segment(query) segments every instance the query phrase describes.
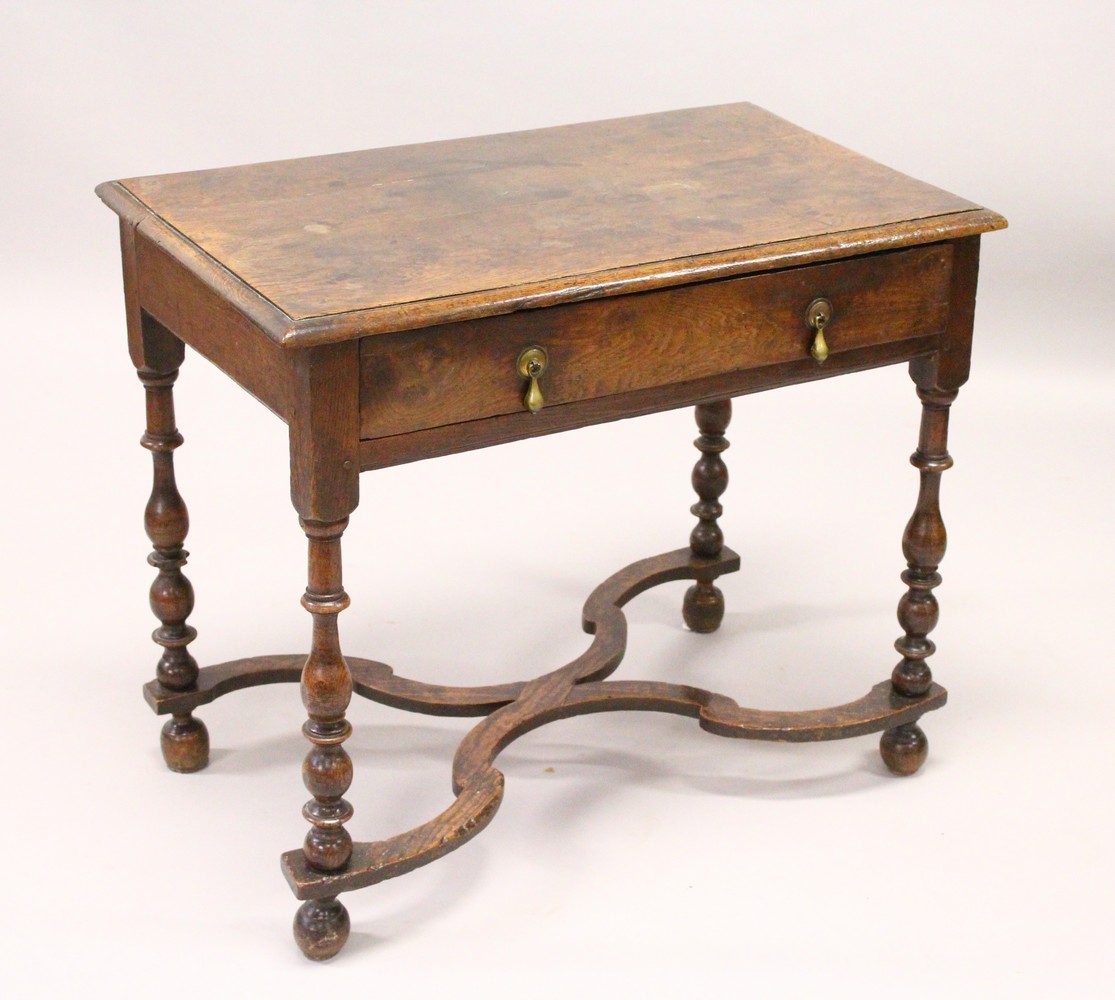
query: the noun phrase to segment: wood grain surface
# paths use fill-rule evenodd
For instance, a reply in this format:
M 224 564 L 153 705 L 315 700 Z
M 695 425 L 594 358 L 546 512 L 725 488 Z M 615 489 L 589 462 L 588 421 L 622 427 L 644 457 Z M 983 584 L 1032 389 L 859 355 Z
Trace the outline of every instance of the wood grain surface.
M 175 771 L 198 771 L 208 760 L 209 735 L 192 710 L 241 687 L 300 680 L 310 747 L 304 762 L 306 840 L 282 858 L 283 871 L 300 901 L 294 937 L 310 959 L 332 958 L 349 937 L 350 919 L 336 895 L 411 871 L 465 844 L 490 822 L 504 794 L 496 756 L 513 741 L 548 722 L 594 712 L 655 711 L 691 717 L 710 733 L 734 738 L 804 742 L 881 732 L 880 753 L 893 773 L 912 775 L 925 761 L 929 744 L 917 721 L 947 698 L 928 670 L 945 538 L 938 502 L 939 476 L 951 463 L 946 449 L 947 407 L 968 375 L 981 233 L 1007 225 L 998 214 L 888 169 L 745 103 L 517 133 L 111 182 L 96 190 L 119 217 L 130 353 L 147 391 L 154 484 L 145 519 L 158 576 L 150 594 L 163 656 L 144 694 L 158 713 L 171 715 L 162 736 L 164 758 Z M 348 604 L 341 577 L 340 537 L 359 500 L 359 472 L 375 468 L 685 405 L 697 404 L 696 524 L 688 547 L 627 566 L 596 588 L 584 606 L 583 627 L 594 639 L 574 661 L 526 681 L 476 688 L 433 685 L 398 677 L 385 664 L 342 656 L 336 617 Z M 729 473 L 723 460 L 732 396 L 908 360 L 925 411 L 914 463 L 922 486 L 903 540 L 906 592 L 898 607 L 900 664 L 858 701 L 790 713 L 747 708 L 726 696 L 685 683 L 608 679 L 626 655 L 626 602 L 658 583 L 690 579 L 682 616 L 694 631 L 714 631 L 725 612 L 717 578 L 740 567 L 718 524 Z M 314 618 L 310 655 L 252 657 L 200 669 L 188 651 L 193 592 L 183 573 L 188 516 L 174 480 L 173 453 L 179 444 L 171 391 L 187 343 L 213 361 L 290 425 L 291 497 L 310 542 L 304 606 Z M 347 830 L 352 763 L 342 745 L 352 731 L 344 714 L 352 693 L 429 715 L 486 716 L 464 739 L 452 763 L 454 801 L 436 817 L 395 838 L 354 844 Z M 539 378 L 546 404 L 525 409 L 518 355 L 533 344 L 546 348 L 548 365 Z M 810 349 L 809 305 L 816 298 L 829 299 L 828 352 Z
M 728 372 L 808 358 L 813 332 L 805 321 L 810 301 L 823 295 L 833 302 L 834 316 L 826 331 L 832 353 L 942 333 L 947 320 L 951 246 L 944 244 L 801 268 L 599 300 L 363 339 L 361 343 L 361 438 L 372 439 L 523 410 L 524 380 L 515 367 L 520 351 L 534 343 L 543 346 L 550 360 L 541 382 L 546 407 L 658 386 L 681 383 Z
M 122 216 L 136 213 L 180 253 L 188 268 L 210 271 L 203 279 L 214 285 L 234 279 L 278 313 L 252 302 L 270 336 L 290 345 L 319 343 L 575 299 L 608 295 L 767 267 L 968 235 L 1006 225 L 996 214 L 837 146 L 750 104 L 733 104 L 522 132 L 125 180 L 97 189 Z
M 388 437 L 362 440 L 359 445 L 360 470 L 371 470 L 642 415 L 860 371 L 902 362 L 932 361 L 939 344 L 939 337 L 925 337 L 878 345 L 837 354 L 821 366 L 808 357 L 792 362 L 726 372 L 710 377 L 548 407 L 533 415 L 524 409 L 479 420 L 441 426 Z
M 633 598 L 658 584 L 681 579 L 714 578 L 739 568 L 739 556 L 727 548 L 711 559 L 698 558 L 687 548 L 636 562 L 597 586 L 584 605 L 583 627 L 594 638 L 589 648 L 571 662 L 521 685 L 512 701 L 496 708 L 464 737 L 453 759 L 453 803 L 430 821 L 385 841 L 354 843 L 350 864 L 344 870 L 324 872 L 311 868 L 301 850 L 288 851 L 281 858 L 282 869 L 298 899 L 326 899 L 412 871 L 464 845 L 486 827 L 496 813 L 504 793 L 504 775 L 494 767 L 497 756 L 516 739 L 548 723 L 585 714 L 624 711 L 652 711 L 694 718 L 705 731 L 728 738 L 799 742 L 841 739 L 911 725 L 917 718 L 946 704 L 947 692 L 936 684 L 917 699 L 897 696 L 885 680 L 860 699 L 831 708 L 783 712 L 742 707 L 733 698 L 682 683 L 637 680 L 615 681 L 606 679 L 621 665 L 627 645 L 627 624 L 623 607 Z M 453 697 L 475 702 L 465 689 L 451 689 Z M 256 674 L 264 684 L 272 680 L 265 667 Z M 417 711 L 429 711 L 425 702 L 408 706 Z M 254 670 L 252 661 L 241 661 L 244 670 Z

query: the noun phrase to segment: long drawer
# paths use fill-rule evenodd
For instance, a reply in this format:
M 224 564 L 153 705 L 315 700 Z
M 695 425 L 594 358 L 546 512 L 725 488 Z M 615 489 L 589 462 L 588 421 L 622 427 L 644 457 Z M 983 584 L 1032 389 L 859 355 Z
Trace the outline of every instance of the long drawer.
M 831 354 L 940 334 L 946 323 L 952 250 L 950 244 L 938 244 L 833 262 L 588 301 L 417 330 L 365 337 L 361 342 L 361 438 L 373 439 L 519 412 L 529 421 L 525 400 L 530 382 L 520 371 L 519 359 L 526 348 L 542 347 L 547 361 L 537 385 L 545 408 L 779 363 L 809 360 L 815 332 L 807 323 L 807 309 L 819 297 L 831 303 L 832 315 L 823 332 Z

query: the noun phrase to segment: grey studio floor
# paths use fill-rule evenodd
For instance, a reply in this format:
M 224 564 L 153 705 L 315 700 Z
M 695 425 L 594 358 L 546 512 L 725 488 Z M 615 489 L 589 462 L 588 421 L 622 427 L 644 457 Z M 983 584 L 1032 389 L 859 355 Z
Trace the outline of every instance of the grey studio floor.
M 9 12 L 0 51 L 3 201 L 2 538 L 4 904 L 0 909 L 0 991 L 5 997 L 294 996 L 686 997 L 706 993 L 776 997 L 1108 997 L 1115 972 L 1110 634 L 1112 595 L 1113 397 L 1111 132 L 1113 26 L 1105 5 L 932 4 L 602 5 L 262 5 L 231 1 L 220 5 L 56 4 Z M 141 447 L 142 392 L 126 357 L 115 220 L 92 196 L 94 183 L 116 177 L 500 131 L 746 98 L 877 159 L 1003 212 L 1012 228 L 985 238 L 972 380 L 954 404 L 942 505 L 949 532 L 934 669 L 951 702 L 925 720 L 930 762 L 911 780 L 887 775 L 872 738 L 791 747 L 714 738 L 684 718 L 621 713 L 559 722 L 520 739 L 499 758 L 507 795 L 489 830 L 427 869 L 345 897 L 354 928 L 347 949 L 323 967 L 305 962 L 289 935 L 295 906 L 277 857 L 302 841 L 302 708 L 294 685 L 237 692 L 201 711 L 214 742 L 211 768 L 191 777 L 167 773 L 140 689 L 154 669 L 143 515 L 151 464 Z M 580 606 L 597 582 L 632 560 L 685 545 L 691 520 L 692 412 L 681 410 L 366 475 L 346 539 L 343 648 L 424 680 L 475 684 L 526 678 L 566 662 L 585 648 Z M 736 400 L 723 528 L 743 567 L 722 582 L 729 612 L 718 634 L 696 636 L 680 626 L 681 583 L 650 590 L 629 605 L 630 648 L 617 676 L 688 681 L 763 708 L 812 708 L 856 699 L 894 666 L 901 532 L 916 497 L 917 396 L 897 367 Z M 303 537 L 288 501 L 285 426 L 203 360 L 189 354 L 178 387 L 178 480 L 188 505 L 199 662 L 307 648 Z M 423 822 L 450 802 L 449 762 L 470 721 L 412 716 L 354 700 L 354 836 L 380 840 Z M 841 57 L 816 79 L 805 40 Z

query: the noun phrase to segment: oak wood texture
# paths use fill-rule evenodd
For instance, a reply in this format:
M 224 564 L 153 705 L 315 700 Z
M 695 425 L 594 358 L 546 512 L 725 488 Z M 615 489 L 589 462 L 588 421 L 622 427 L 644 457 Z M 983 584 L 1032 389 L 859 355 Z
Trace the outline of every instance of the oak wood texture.
M 731 420 L 732 406 L 730 398 L 695 406 L 695 417 L 700 433 L 694 443 L 701 454 L 692 472 L 691 483 L 699 498 L 689 510 L 699 520 L 690 533 L 690 551 L 698 558 L 715 558 L 723 549 L 724 536 L 718 521 L 724 510 L 719 500 L 727 488 L 729 480 L 728 469 L 721 455 L 730 446 L 724 434 Z M 698 575 L 694 584 L 687 591 L 683 600 L 683 618 L 688 628 L 696 632 L 707 633 L 715 631 L 722 623 L 725 607 L 723 592 L 713 584 L 711 577 Z
M 698 557 L 688 547 L 637 562 L 618 572 L 596 588 L 585 603 L 581 624 L 594 638 L 589 648 L 572 662 L 531 681 L 481 687 L 454 687 L 427 684 L 398 677 L 386 664 L 358 658 L 348 658 L 355 692 L 376 702 L 425 714 L 488 717 L 464 739 L 452 765 L 456 800 L 437 817 L 411 831 L 383 841 L 352 843 L 350 861 L 342 871 L 325 872 L 310 866 L 302 849 L 283 854 L 282 867 L 299 900 L 323 901 L 323 911 L 301 909 L 295 923 L 300 942 L 320 959 L 330 942 L 336 944 L 345 915 L 332 904 L 337 893 L 364 887 L 418 868 L 467 843 L 493 819 L 504 793 L 504 776 L 493 766 L 496 756 L 515 739 L 548 722 L 577 715 L 616 711 L 654 711 L 694 718 L 707 732 L 724 737 L 799 742 L 839 739 L 882 731 L 892 732 L 945 704 L 948 694 L 935 683 L 914 699 L 896 694 L 888 680 L 880 683 L 861 699 L 831 708 L 788 712 L 743 708 L 733 698 L 688 685 L 649 681 L 614 681 L 606 679 L 620 666 L 626 647 L 626 618 L 621 608 L 653 586 L 680 579 L 713 579 L 739 569 L 739 555 L 723 547 L 715 558 Z M 258 685 L 299 681 L 305 656 L 296 654 L 252 657 L 200 669 L 195 690 L 177 693 L 153 681 L 144 689 L 148 701 L 159 714 L 187 712 L 222 695 Z
M 350 603 L 341 581 L 341 538 L 348 519 L 329 523 L 301 520 L 308 542 L 308 584 L 302 599 L 303 607 L 312 615 L 313 631 L 309 656 L 305 660 L 300 679 L 301 695 L 308 717 L 302 731 L 312 745 L 303 762 L 303 781 L 313 797 L 302 812 L 310 825 L 303 848 L 308 864 L 319 871 L 334 871 L 344 868 L 352 851 L 352 839 L 343 825 L 354 815 L 352 805 L 343 798 L 353 778 L 352 762 L 342 744 L 353 730 L 344 715 L 352 696 L 352 676 L 341 652 L 337 617 Z
M 376 469 L 581 427 L 780 387 L 902 362 L 935 357 L 940 342 L 938 337 L 924 337 L 847 351 L 819 365 L 807 353 L 799 360 L 756 368 L 732 370 L 704 378 L 546 407 L 534 415 L 523 410 L 488 418 L 420 430 L 384 438 L 360 440 L 359 457 L 361 470 Z
M 939 476 L 951 462 L 945 447 L 948 406 L 969 374 L 980 234 L 1006 226 L 998 214 L 872 162 L 745 103 L 511 134 L 105 183 L 97 191 L 119 216 L 129 352 L 146 388 L 155 481 L 145 520 L 159 574 L 151 593 L 163 658 L 143 693 L 156 713 L 169 715 L 162 746 L 171 769 L 194 770 L 207 762 L 208 735 L 192 711 L 224 694 L 261 684 L 300 681 L 306 713 L 306 841 L 281 862 L 299 900 L 294 936 L 308 958 L 335 956 L 349 936 L 349 916 L 336 895 L 407 872 L 465 844 L 492 820 L 505 785 L 494 759 L 514 739 L 550 721 L 596 711 L 659 711 L 692 717 L 711 734 L 797 743 L 881 732 L 880 753 L 892 772 L 912 775 L 925 761 L 929 743 L 917 722 L 948 697 L 927 668 L 945 538 L 938 502 Z M 576 660 L 528 681 L 474 688 L 423 683 L 396 676 L 384 663 L 342 656 L 337 620 L 348 603 L 341 577 L 341 535 L 359 500 L 360 471 L 689 404 L 696 405 L 699 458 L 693 472 L 696 523 L 688 547 L 630 565 L 599 586 L 584 605 L 583 626 L 594 640 Z M 749 709 L 729 697 L 679 683 L 610 680 L 627 648 L 624 604 L 652 585 L 690 579 L 682 616 L 694 631 L 713 631 L 725 612 L 716 579 L 740 566 L 719 528 L 731 396 L 907 361 L 924 408 L 915 464 L 922 486 L 903 540 L 906 593 L 898 606 L 900 662 L 889 679 L 849 704 L 797 713 Z M 188 520 L 174 480 L 173 451 L 179 444 L 171 390 L 189 344 L 289 424 L 291 496 L 310 548 L 304 605 L 314 621 L 309 655 L 251 657 L 199 669 L 190 654 L 192 589 L 181 571 Z M 344 715 L 352 693 L 409 711 L 483 718 L 463 740 L 453 763 L 454 800 L 440 815 L 409 832 L 376 843 L 354 843 L 347 831 L 352 764 L 342 745 L 352 730 Z M 517 357 L 534 344 L 547 350 L 541 412 L 526 412 Z M 805 309 L 818 296 L 832 302 L 828 360 L 814 361 Z
M 156 682 L 168 689 L 180 692 L 195 689 L 199 668 L 188 647 L 198 633 L 186 622 L 194 607 L 194 590 L 182 570 L 189 553 L 183 548 L 189 525 L 188 511 L 176 483 L 173 453 L 184 441 L 176 426 L 173 392 L 178 370 L 159 372 L 142 366 L 137 373 L 145 388 L 147 421 L 141 444 L 151 452 L 153 463 L 153 487 L 144 515 L 145 528 L 153 547 L 147 561 L 158 571 L 149 591 L 150 608 L 161 623 L 151 638 L 164 649 L 156 667 Z M 162 729 L 160 744 L 165 762 L 171 770 L 186 773 L 202 770 L 209 761 L 209 737 L 205 725 L 187 710 L 175 713 Z
M 916 367 L 915 381 L 920 385 L 927 380 L 942 391 L 956 391 L 968 380 L 970 369 L 980 249 L 980 238 L 976 236 L 953 241 L 954 254 L 949 293 L 949 314 L 943 339 L 931 363 L 932 375 L 925 368 L 925 364 Z
M 832 354 L 884 343 L 941 334 L 946 325 L 952 248 L 948 243 L 869 257 L 600 300 L 361 340 L 361 438 L 372 439 L 523 410 L 524 382 L 515 364 L 522 348 L 538 343 L 550 358 L 541 382 L 547 406 L 690 381 L 732 371 L 808 358 L 813 333 L 804 320 L 808 304 L 820 295 L 831 299 L 836 313 L 826 330 Z
M 131 239 L 135 254 L 134 279 L 142 305 L 141 328 L 149 333 L 159 326 L 192 346 L 280 417 L 288 421 L 292 411 L 295 391 L 293 358 L 267 337 L 261 335 L 258 327 L 237 307 L 236 303 L 202 282 L 193 272 L 183 267 L 159 245 L 143 236 L 132 234 Z
M 353 817 L 353 806 L 343 797 L 353 780 L 353 764 L 342 743 L 351 735 L 352 727 L 345 717 L 353 688 L 350 670 L 341 652 L 337 617 L 350 603 L 342 585 L 341 537 L 348 522 L 347 517 L 330 523 L 300 519 L 308 540 L 308 584 L 301 603 L 313 617 L 312 644 L 300 676 L 301 695 L 308 718 L 302 729 L 311 746 L 304 759 L 302 771 L 304 784 L 313 797 L 303 808 L 303 815 L 310 825 L 301 852 L 307 867 L 319 872 L 343 871 L 352 855 L 353 841 L 344 824 Z M 346 908 L 333 897 L 325 897 L 298 909 L 294 922 L 295 938 L 306 956 L 316 960 L 331 958 L 348 939 L 349 921 Z
M 391 667 L 383 663 L 357 657 L 345 656 L 352 679 L 354 693 L 387 706 L 430 715 L 457 717 L 483 716 L 516 699 L 525 685 L 521 683 L 466 687 L 436 685 L 397 676 Z M 144 686 L 144 698 L 157 714 L 175 713 L 192 710 L 224 695 L 247 688 L 272 684 L 299 682 L 306 659 L 305 654 L 275 654 L 243 658 L 201 668 L 195 687 L 187 691 L 173 691 L 154 679 Z
M 504 775 L 493 766 L 497 755 L 519 737 L 550 722 L 579 715 L 616 711 L 653 711 L 695 718 L 707 732 L 726 737 L 798 742 L 838 739 L 895 728 L 945 704 L 947 693 L 935 684 L 920 698 L 897 697 L 886 680 L 850 704 L 825 709 L 787 712 L 742 708 L 733 698 L 690 686 L 650 681 L 607 681 L 623 660 L 626 644 L 625 604 L 651 587 L 679 579 L 715 578 L 738 569 L 740 557 L 726 547 L 712 559 L 697 557 L 687 548 L 633 563 L 597 586 L 584 605 L 583 628 L 594 637 L 591 646 L 572 662 L 521 685 L 514 700 L 494 710 L 464 738 L 453 761 L 454 802 L 438 816 L 404 834 L 381 841 L 354 844 L 351 863 L 344 872 L 320 873 L 307 864 L 302 851 L 289 851 L 281 857 L 284 872 L 299 900 L 332 899 L 337 893 L 362 888 L 411 871 L 465 844 L 486 827 L 497 811 L 504 792 Z M 458 694 L 469 699 L 467 689 Z M 427 711 L 422 702 L 415 709 Z
M 957 389 L 924 388 L 919 384 L 918 395 L 922 403 L 922 415 L 917 448 L 909 460 L 919 472 L 920 483 L 916 506 L 903 534 L 902 547 L 908 565 L 900 577 L 908 589 L 898 603 L 897 616 L 904 633 L 894 644 L 902 658 L 892 672 L 892 688 L 897 696 L 915 698 L 922 696 L 934 685 L 928 659 L 937 648 L 928 635 L 937 625 L 940 607 L 933 591 L 943 579 L 937 571 L 946 551 L 947 537 L 939 500 L 941 474 L 954 465 L 947 449 L 948 418 L 951 405 L 957 395 Z M 913 774 L 923 765 L 928 753 L 928 739 L 914 720 L 884 732 L 880 742 L 881 757 L 892 772 L 904 776 Z M 940 376 L 940 369 L 934 369 L 933 376 Z
M 300 351 L 293 359 L 293 407 L 288 421 L 291 476 L 291 494 L 293 505 L 303 519 L 323 523 L 343 520 L 355 509 L 359 501 L 358 427 L 359 423 L 359 398 L 356 342 L 347 342 Z
M 976 234 L 1006 225 L 996 213 L 892 170 L 745 103 L 457 140 L 124 180 L 97 189 L 106 202 L 206 283 L 241 308 L 272 340 L 292 346 L 327 342 L 713 278 Z

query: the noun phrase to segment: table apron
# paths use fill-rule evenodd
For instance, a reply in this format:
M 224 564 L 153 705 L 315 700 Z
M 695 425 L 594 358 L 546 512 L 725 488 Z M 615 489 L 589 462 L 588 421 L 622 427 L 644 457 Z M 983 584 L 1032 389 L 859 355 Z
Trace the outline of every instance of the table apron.
M 228 297 L 210 286 L 152 239 L 139 232 L 135 240 L 136 285 L 144 324 L 157 323 L 208 359 L 282 419 L 289 420 L 295 402 L 296 352 L 280 347 Z
M 903 361 L 936 352 L 948 327 L 954 252 L 950 242 L 827 263 L 390 334 L 364 337 L 360 344 L 361 386 L 361 468 L 368 469 L 701 402 Z M 526 383 L 516 364 L 524 349 L 537 345 L 545 350 L 549 362 L 539 381 L 545 405 L 533 414 L 523 407 Z M 825 328 L 830 357 L 819 363 L 809 353 L 815 334 L 806 321 L 808 306 L 819 297 L 832 302 L 832 319 Z

